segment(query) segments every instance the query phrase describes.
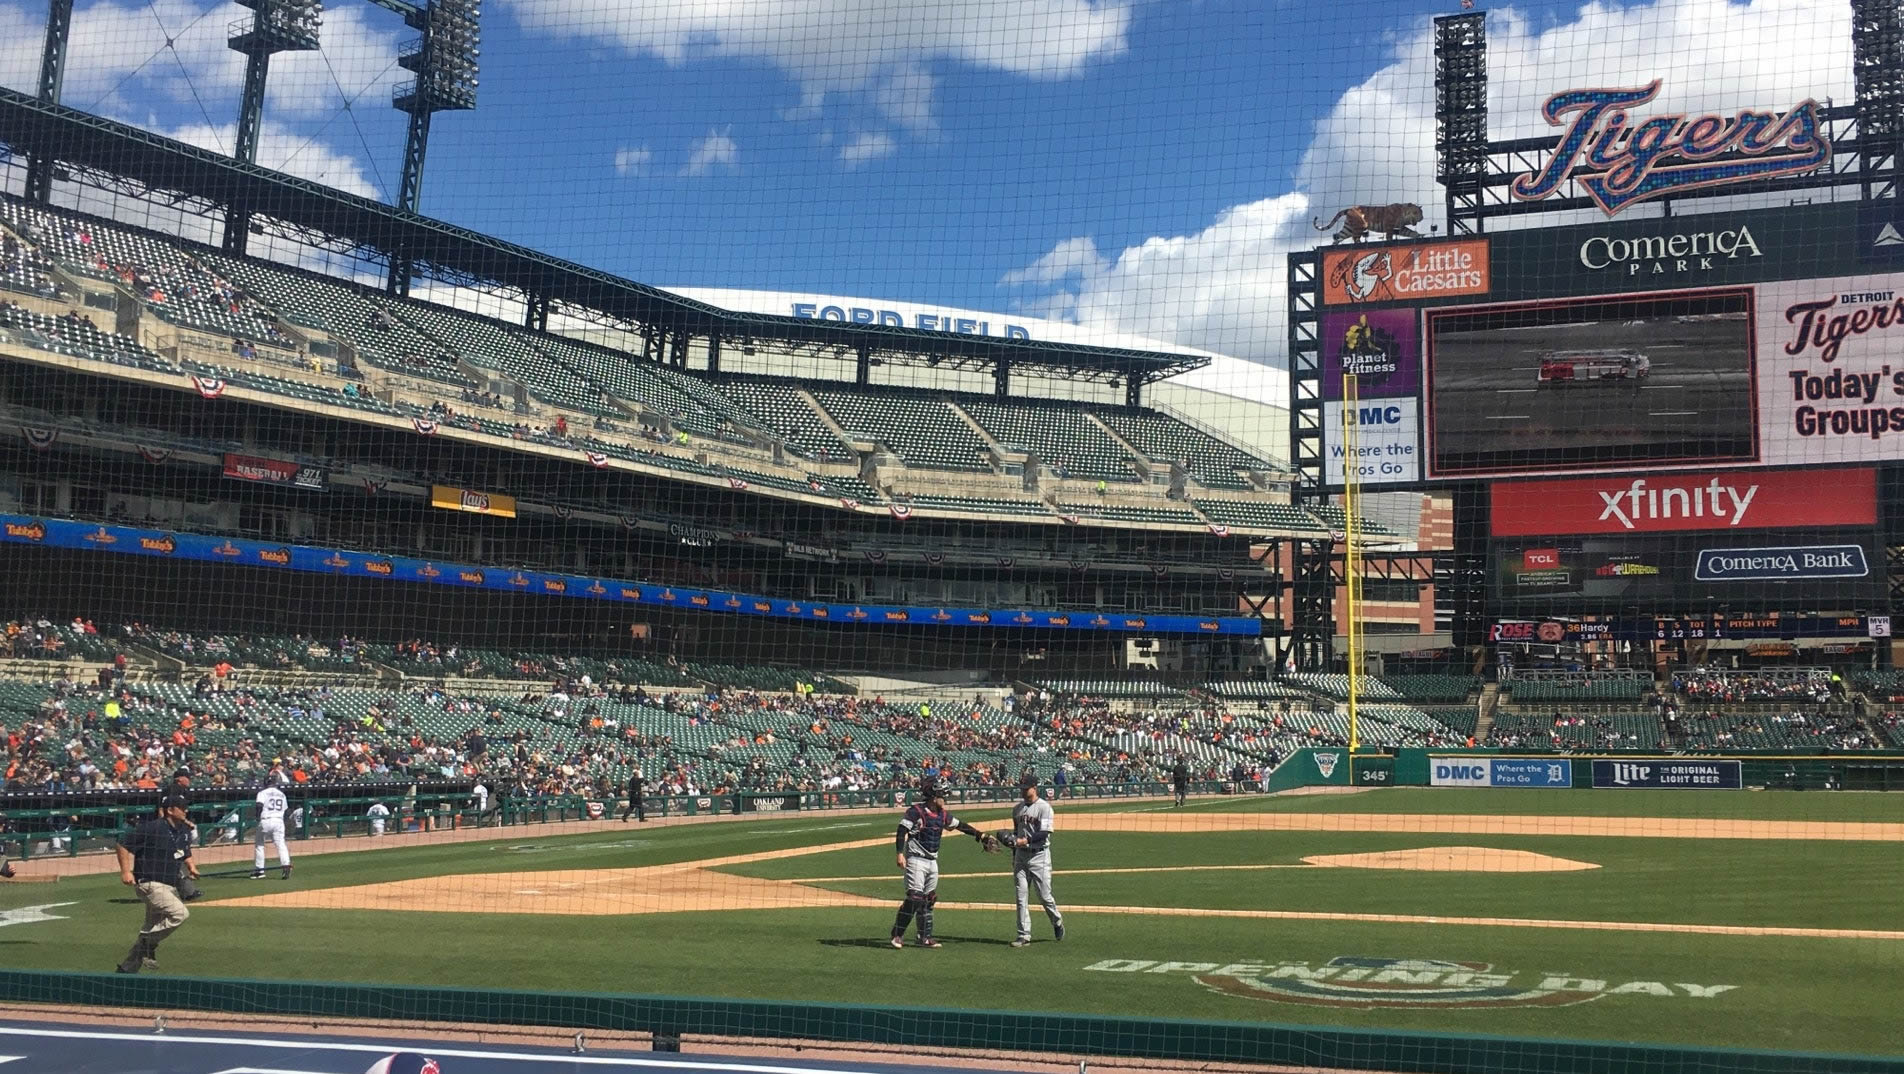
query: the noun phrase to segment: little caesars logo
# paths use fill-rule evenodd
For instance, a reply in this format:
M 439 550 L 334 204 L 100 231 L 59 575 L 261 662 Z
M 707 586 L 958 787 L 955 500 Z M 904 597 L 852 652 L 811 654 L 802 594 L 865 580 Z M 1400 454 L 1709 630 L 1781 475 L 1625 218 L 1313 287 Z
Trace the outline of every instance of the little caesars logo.
M 1761 258 L 1762 251 L 1747 226 L 1736 229 L 1655 236 L 1620 237 L 1596 236 L 1586 239 L 1579 248 L 1579 261 L 1586 268 L 1597 271 L 1620 267 L 1628 277 L 1668 275 L 1710 271 L 1716 260 L 1735 260 L 1741 257 Z
M 1613 981 L 1593 978 L 1496 970 L 1491 963 L 1347 956 L 1318 965 L 1297 961 L 1275 962 L 1248 961 L 1221 965 L 1211 962 L 1157 962 L 1145 960 L 1108 959 L 1083 967 L 1089 972 L 1183 974 L 1208 989 L 1230 995 L 1274 1002 L 1350 1008 L 1468 1009 L 1565 1006 L 1590 1002 L 1606 996 L 1626 995 L 1681 999 L 1712 999 L 1738 986 L 1654 981 Z

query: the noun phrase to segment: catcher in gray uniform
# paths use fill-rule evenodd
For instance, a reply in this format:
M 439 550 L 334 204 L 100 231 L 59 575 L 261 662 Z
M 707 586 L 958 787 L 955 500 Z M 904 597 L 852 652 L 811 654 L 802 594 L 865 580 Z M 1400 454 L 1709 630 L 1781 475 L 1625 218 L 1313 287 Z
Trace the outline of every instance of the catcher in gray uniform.
M 1013 807 L 1013 831 L 997 833 L 997 841 L 1012 849 L 1017 909 L 1017 934 L 1012 947 L 1025 947 L 1031 943 L 1031 924 L 1028 901 L 1029 889 L 1035 891 L 1053 928 L 1055 940 L 1063 941 L 1065 934 L 1064 919 L 1051 890 L 1051 862 L 1049 841 L 1053 828 L 1053 811 L 1048 802 L 1041 800 L 1037 785 L 1027 785 L 1022 791 L 1023 799 Z

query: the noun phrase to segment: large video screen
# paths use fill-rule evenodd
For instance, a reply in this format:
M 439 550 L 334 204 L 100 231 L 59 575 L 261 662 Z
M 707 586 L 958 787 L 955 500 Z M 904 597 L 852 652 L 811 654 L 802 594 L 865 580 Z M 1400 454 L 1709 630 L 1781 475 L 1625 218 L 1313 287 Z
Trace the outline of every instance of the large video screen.
M 1755 321 L 1752 289 L 1730 288 L 1533 303 L 1429 309 L 1425 316 L 1430 472 L 1438 478 L 1657 465 L 1679 466 L 1754 462 L 1758 457 L 1755 381 Z

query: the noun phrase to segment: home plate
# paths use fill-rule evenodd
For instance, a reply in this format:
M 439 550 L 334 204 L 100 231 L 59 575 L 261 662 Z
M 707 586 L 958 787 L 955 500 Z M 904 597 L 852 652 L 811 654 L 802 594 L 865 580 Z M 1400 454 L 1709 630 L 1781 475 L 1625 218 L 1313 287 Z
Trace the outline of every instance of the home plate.
M 1307 856 L 1302 861 L 1315 866 L 1349 868 L 1450 872 L 1537 872 L 1589 870 L 1599 868 L 1597 864 L 1571 860 L 1528 851 L 1455 846 L 1353 854 Z

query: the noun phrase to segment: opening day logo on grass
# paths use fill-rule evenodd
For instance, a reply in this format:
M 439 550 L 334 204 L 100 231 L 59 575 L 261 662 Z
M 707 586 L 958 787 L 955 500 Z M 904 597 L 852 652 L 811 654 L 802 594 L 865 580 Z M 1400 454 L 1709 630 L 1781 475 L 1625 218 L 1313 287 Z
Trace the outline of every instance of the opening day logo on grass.
M 1085 971 L 1164 974 L 1181 973 L 1215 992 L 1267 1001 L 1351 1008 L 1467 1009 L 1577 1005 L 1611 995 L 1711 999 L 1738 986 L 1646 981 L 1617 982 L 1583 977 L 1498 971 L 1489 963 L 1345 956 L 1317 966 L 1306 962 L 1242 962 L 1229 964 L 1108 959 L 1084 967 Z

